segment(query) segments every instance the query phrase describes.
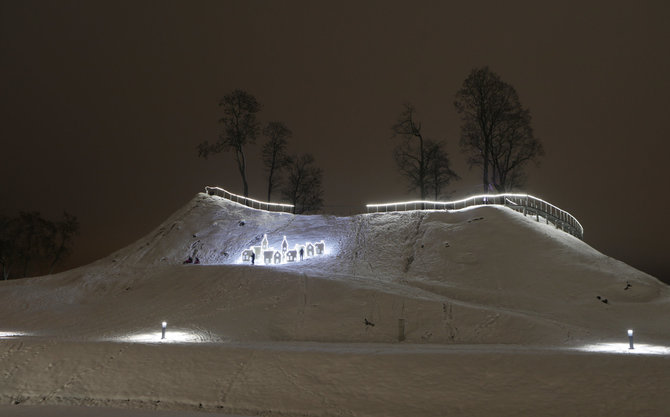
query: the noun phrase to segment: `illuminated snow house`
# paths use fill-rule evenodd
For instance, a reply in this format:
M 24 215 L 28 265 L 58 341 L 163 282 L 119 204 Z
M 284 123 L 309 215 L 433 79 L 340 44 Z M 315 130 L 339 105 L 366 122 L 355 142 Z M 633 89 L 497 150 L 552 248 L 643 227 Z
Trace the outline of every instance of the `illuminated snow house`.
M 289 250 L 289 244 L 285 235 L 281 243 L 281 250 L 276 250 L 270 245 L 266 234 L 264 234 L 260 246 L 252 246 L 248 249 L 242 250 L 242 262 L 246 263 L 251 261 L 252 257 L 252 253 L 255 254 L 256 264 L 259 264 L 261 259 L 264 265 L 276 265 L 293 262 L 297 262 L 309 258 L 325 255 L 326 251 L 325 243 L 323 240 L 317 243 L 306 242 L 305 244 L 295 244 L 294 249 Z

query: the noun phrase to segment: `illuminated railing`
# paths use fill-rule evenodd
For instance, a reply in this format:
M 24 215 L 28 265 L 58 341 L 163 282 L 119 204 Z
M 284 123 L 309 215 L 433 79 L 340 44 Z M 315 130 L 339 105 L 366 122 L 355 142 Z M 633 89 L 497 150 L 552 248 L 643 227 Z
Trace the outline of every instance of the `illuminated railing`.
M 552 224 L 566 232 L 583 240 L 583 227 L 576 218 L 569 213 L 543 200 L 533 196 L 524 194 L 499 194 L 495 195 L 488 194 L 469 197 L 465 199 L 449 202 L 427 201 L 414 201 L 380 204 L 367 204 L 367 213 L 416 210 L 456 210 L 478 205 L 494 204 L 509 207 L 526 215 L 535 216 L 538 222 L 542 217 L 548 224 Z
M 249 207 L 268 211 L 281 212 L 293 212 L 293 205 L 289 204 L 274 203 L 264 202 L 241 196 L 231 193 L 219 187 L 212 187 L 206 186 L 205 189 L 207 194 L 212 195 L 216 195 Z

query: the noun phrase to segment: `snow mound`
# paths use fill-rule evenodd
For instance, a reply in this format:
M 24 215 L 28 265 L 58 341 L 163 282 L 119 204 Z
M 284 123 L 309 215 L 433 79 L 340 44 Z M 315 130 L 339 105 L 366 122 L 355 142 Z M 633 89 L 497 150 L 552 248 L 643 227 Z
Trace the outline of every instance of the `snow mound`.
M 0 288 L 0 313 L 15 325 L 9 330 L 41 336 L 142 342 L 165 320 L 183 330 L 183 342 L 278 341 L 460 343 L 495 343 L 580 345 L 618 338 L 630 327 L 649 341 L 666 343 L 670 302 L 668 287 L 656 279 L 604 255 L 573 236 L 502 206 L 482 206 L 456 211 L 417 211 L 365 214 L 348 217 L 295 215 L 262 211 L 201 193 L 146 237 L 94 264 L 53 276 L 5 283 Z M 285 235 L 290 244 L 325 241 L 328 253 L 299 262 L 276 265 L 252 265 L 242 263 L 241 252 L 260 243 L 265 234 L 272 247 L 279 248 Z M 199 259 L 200 265 L 182 263 L 190 256 Z
M 430 211 L 364 214 L 350 217 L 298 216 L 257 210 L 201 193 L 146 237 L 95 263 L 58 275 L 0 283 L 0 413 L 26 409 L 25 405 L 51 404 L 106 407 L 135 408 L 195 410 L 229 414 L 305 416 L 346 415 L 436 415 L 475 416 L 528 414 L 521 410 L 554 410 L 553 415 L 599 415 L 607 403 L 609 415 L 658 415 L 667 402 L 661 388 L 668 386 L 670 295 L 666 284 L 602 254 L 568 234 L 505 207 L 483 206 L 454 212 Z M 326 255 L 278 265 L 252 265 L 241 261 L 242 250 L 259 245 L 266 234 L 270 245 L 278 249 L 285 235 L 290 244 L 325 241 Z M 634 329 L 636 349 L 628 349 L 627 329 Z M 200 260 L 200 264 L 182 264 L 189 256 Z M 164 339 L 160 324 L 167 323 Z

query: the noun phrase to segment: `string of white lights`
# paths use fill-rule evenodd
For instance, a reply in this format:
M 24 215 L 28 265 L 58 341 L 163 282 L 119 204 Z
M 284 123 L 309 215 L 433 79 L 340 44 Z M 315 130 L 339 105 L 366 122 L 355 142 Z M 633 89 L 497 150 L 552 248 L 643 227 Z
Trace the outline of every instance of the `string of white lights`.
M 526 194 L 502 193 L 504 194 L 481 194 L 454 201 L 438 201 L 416 200 L 400 202 L 366 204 L 368 213 L 371 209 L 375 211 L 389 211 L 389 207 L 396 212 L 401 205 L 406 211 L 408 206 L 419 206 L 436 208 L 440 207 L 445 210 L 450 206 L 454 209 L 461 204 L 465 208 L 471 200 L 473 207 L 477 200 L 481 200 L 480 205 L 489 204 L 502 205 L 513 204 L 524 208 L 524 215 L 527 208 L 537 214 L 542 213 L 547 220 L 551 217 L 555 218 L 560 223 L 575 229 L 578 238 L 583 238 L 584 229 L 580 222 L 572 215 L 566 211 L 540 198 Z M 205 189 L 207 194 L 219 196 L 255 208 L 253 204 L 257 204 L 259 209 L 263 209 L 263 204 L 268 211 L 272 211 L 271 207 L 277 208 L 281 211 L 290 210 L 295 206 L 290 204 L 265 202 L 238 195 L 221 188 L 206 186 Z M 544 204 L 546 208 L 553 210 L 555 214 L 550 211 L 540 209 L 540 204 Z M 497 202 L 498 198 L 502 202 Z M 518 201 L 511 200 L 518 199 Z
M 214 187 L 206 186 L 205 189 L 207 194 L 214 194 L 231 200 L 232 201 L 240 202 L 239 200 L 252 203 L 252 208 L 254 203 L 258 204 L 260 208 L 264 205 L 268 207 L 277 207 L 282 209 L 292 209 L 294 205 L 289 204 L 264 202 L 232 193 L 226 190 L 219 187 Z M 230 197 L 226 197 L 227 193 Z M 210 191 L 214 189 L 214 192 Z
M 566 211 L 540 198 L 525 194 L 503 193 L 505 194 L 484 194 L 472 196 L 460 200 L 450 201 L 433 201 L 417 200 L 401 202 L 366 204 L 367 210 L 382 211 L 380 210 L 388 211 L 389 208 L 395 208 L 391 211 L 398 211 L 398 207 L 403 206 L 403 207 L 420 205 L 434 208 L 441 207 L 445 209 L 449 206 L 455 208 L 460 205 L 466 206 L 470 200 L 475 205 L 475 200 L 481 200 L 483 204 L 491 204 L 504 205 L 509 202 L 538 211 L 542 211 L 544 214 L 551 215 L 558 218 L 563 217 L 567 220 L 560 220 L 577 229 L 580 238 L 583 237 L 584 230 L 581 224 L 576 218 Z M 538 210 L 537 204 L 529 205 L 529 201 L 540 203 L 556 211 L 560 215 L 556 216 L 543 210 Z M 502 200 L 502 203 L 496 202 L 496 198 Z M 517 202 L 509 199 L 517 199 L 522 200 Z

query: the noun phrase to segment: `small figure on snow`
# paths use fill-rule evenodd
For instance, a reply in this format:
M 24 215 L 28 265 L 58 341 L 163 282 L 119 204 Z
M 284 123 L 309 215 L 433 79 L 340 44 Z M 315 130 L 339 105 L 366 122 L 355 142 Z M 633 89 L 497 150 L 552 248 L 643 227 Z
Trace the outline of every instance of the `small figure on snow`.
M 193 260 L 191 256 L 189 256 L 188 259 L 187 259 L 182 263 L 185 264 L 189 264 L 193 263 Z
M 304 255 L 304 247 L 301 247 L 299 253 L 300 259 L 302 262 Z
M 251 261 L 251 265 L 254 265 L 255 263 L 255 254 L 252 250 L 252 252 L 250 256 Z
M 200 264 L 200 261 L 198 257 L 196 257 L 194 263 L 195 264 Z

